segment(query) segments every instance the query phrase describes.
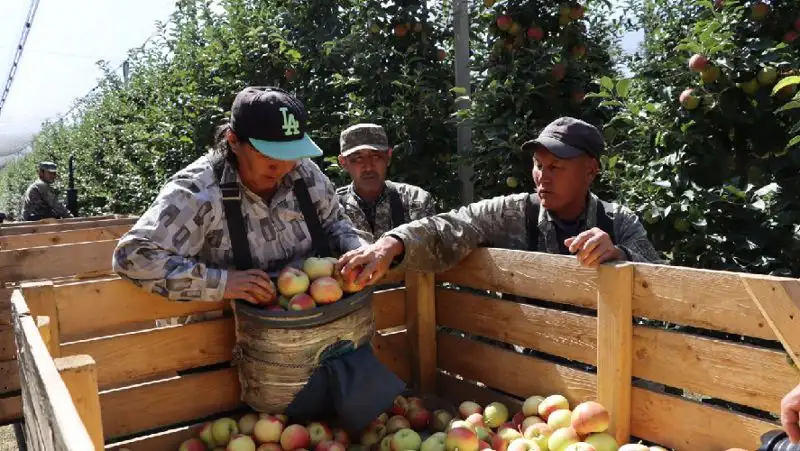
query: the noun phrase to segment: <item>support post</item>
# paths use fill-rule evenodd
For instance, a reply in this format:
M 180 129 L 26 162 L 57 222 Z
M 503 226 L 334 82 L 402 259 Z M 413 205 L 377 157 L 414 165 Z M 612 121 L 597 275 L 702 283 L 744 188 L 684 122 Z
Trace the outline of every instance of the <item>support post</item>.
M 54 289 L 54 285 L 52 281 L 23 283 L 21 289 L 23 295 L 33 317 L 41 316 L 45 316 L 49 317 L 49 338 L 43 338 L 52 357 L 55 358 L 60 356 L 60 334 L 58 310 L 55 297 Z
M 598 400 L 610 413 L 609 433 L 615 437 L 618 443 L 628 443 L 630 436 L 632 364 L 632 337 L 633 333 L 632 306 L 634 275 L 634 266 L 628 263 L 601 265 L 599 269 L 598 288 L 597 384 Z
M 435 285 L 434 273 L 428 272 L 408 272 L 405 279 L 406 291 L 406 313 L 407 335 L 409 342 L 410 359 L 412 366 L 412 376 L 417 389 L 422 393 L 435 394 L 437 369 L 436 326 Z
M 104 450 L 104 441 L 99 393 L 97 379 L 97 371 L 94 359 L 87 355 L 74 355 L 66 357 L 58 358 L 54 360 L 56 367 L 68 390 L 80 418 L 90 436 L 96 450 Z
M 456 103 L 459 110 L 469 109 L 470 105 L 469 99 L 471 95 L 470 82 L 471 82 L 469 45 L 470 41 L 469 28 L 469 0 L 454 0 L 453 16 L 455 39 L 455 86 L 464 90 L 458 94 L 461 99 Z M 473 203 L 474 195 L 474 185 L 472 180 L 474 172 L 472 165 L 468 163 L 467 155 L 472 149 L 472 134 L 471 121 L 461 120 L 457 127 L 457 145 L 459 161 L 459 177 L 461 185 L 460 199 L 463 204 Z

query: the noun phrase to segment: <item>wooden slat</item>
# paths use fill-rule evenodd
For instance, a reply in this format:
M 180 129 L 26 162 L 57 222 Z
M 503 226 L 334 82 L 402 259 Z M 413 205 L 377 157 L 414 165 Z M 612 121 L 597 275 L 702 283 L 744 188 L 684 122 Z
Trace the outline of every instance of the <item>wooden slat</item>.
M 16 360 L 0 361 L 0 395 L 10 392 L 15 392 L 20 390 L 20 384 L 18 364 Z
M 404 282 L 405 278 L 405 273 L 401 272 L 393 271 L 389 271 L 384 275 L 383 279 L 380 280 L 380 284 L 393 284 L 400 283 Z
M 754 304 L 762 315 L 764 321 L 768 324 L 780 341 L 796 365 L 800 368 L 800 335 L 797 331 L 800 327 L 800 281 L 793 279 L 782 279 L 765 276 L 743 276 L 742 280 Z
M 32 442 L 30 449 L 65 450 L 73 451 L 92 449 L 92 441 L 78 414 L 69 392 L 60 376 L 52 359 L 43 342 L 20 291 L 15 291 L 13 297 L 15 330 L 21 374 L 25 382 L 22 386 L 23 410 L 26 421 L 27 438 Z
M 394 288 L 381 291 L 375 293 L 373 299 L 372 306 L 375 316 L 376 326 L 377 330 L 381 330 L 404 325 L 406 316 L 405 307 L 406 303 L 405 298 L 406 295 L 405 288 Z
M 407 295 L 406 304 L 406 314 L 409 348 L 409 354 L 411 361 L 413 386 L 421 393 L 434 393 L 436 386 L 437 363 L 436 350 L 436 316 L 434 274 L 422 272 L 409 272 L 406 278 Z
M 12 250 L 35 247 L 93 241 L 112 240 L 121 238 L 132 226 L 126 224 L 112 226 L 53 232 L 24 234 L 7 236 L 0 236 L 0 250 Z
M 0 251 L 0 278 L 3 282 L 43 279 L 100 271 L 111 270 L 113 253 L 117 243 L 117 239 L 104 241 L 70 244 L 31 248 L 6 251 Z
M 124 449 L 131 451 L 144 451 L 177 450 L 186 439 L 198 436 L 198 427 L 204 423 L 197 423 L 192 425 L 169 429 L 165 431 L 128 440 L 112 443 L 106 446 L 105 451 L 118 451 Z
M 31 225 L 22 225 L 10 227 L 4 227 L 0 228 L 0 236 L 8 236 L 26 234 L 55 232 L 73 230 L 122 225 L 134 225 L 139 218 L 121 218 L 119 219 L 109 219 L 92 221 Z
M 75 407 L 94 444 L 95 449 L 100 450 L 104 448 L 104 437 L 102 428 L 96 369 L 95 361 L 89 355 L 77 355 L 55 359 L 55 365 L 70 394 Z
M 776 424 L 707 405 L 672 396 L 659 394 L 640 388 L 633 388 L 631 399 L 631 435 L 666 445 L 680 451 L 700 450 L 723 451 L 732 447 L 741 447 L 745 449 L 756 449 L 761 433 L 780 427 Z M 523 398 L 536 394 L 545 396 L 550 394 L 559 393 L 567 397 L 572 407 L 578 402 L 596 398 L 596 379 L 595 375 L 473 341 L 441 334 L 439 338 L 439 362 L 442 369 L 497 389 L 519 398 Z
M 798 374 L 787 364 L 783 353 L 763 348 L 659 329 L 636 326 L 633 337 L 633 376 L 645 379 L 768 411 L 776 411 L 784 394 L 797 385 Z M 437 320 L 440 325 L 537 350 L 550 354 L 593 365 L 597 362 L 596 319 L 590 316 L 524 304 L 440 288 L 437 292 Z
M 437 393 L 449 400 L 457 406 L 462 402 L 468 400 L 473 401 L 483 406 L 493 402 L 501 402 L 508 407 L 511 414 L 522 410 L 522 401 L 491 389 L 484 386 L 480 386 L 472 382 L 454 377 L 450 375 L 442 373 L 437 373 Z
M 97 281 L 75 282 L 55 287 L 62 337 L 85 337 L 123 325 L 140 323 L 159 319 L 184 316 L 194 313 L 213 311 L 229 307 L 227 302 L 175 302 L 158 295 L 146 292 L 131 282 L 114 277 Z
M 100 393 L 100 398 L 103 421 L 103 429 L 107 440 L 152 429 L 211 415 L 221 411 L 232 410 L 243 405 L 239 399 L 240 387 L 236 368 L 227 368 L 221 370 L 192 374 Z
M 98 382 L 101 387 L 124 384 L 173 371 L 184 370 L 229 361 L 232 357 L 232 352 L 235 342 L 234 318 L 222 318 L 213 320 L 183 325 L 172 326 L 76 342 L 63 345 L 62 355 L 90 354 L 97 363 Z
M 610 413 L 609 433 L 615 437 L 618 443 L 627 443 L 630 437 L 630 414 L 631 400 L 633 319 L 632 315 L 633 265 L 624 263 L 619 265 L 604 265 L 599 268 L 597 335 L 597 370 L 598 400 Z
M 636 263 L 633 306 L 634 315 L 686 325 L 773 340 L 777 338 L 758 312 L 736 273 Z M 437 275 L 437 280 L 479 289 L 484 289 L 596 309 L 597 270 L 580 266 L 574 257 L 503 249 L 482 248 L 475 251 L 455 267 Z
M 407 333 L 403 331 L 384 334 L 376 334 L 372 341 L 372 345 L 377 359 L 386 366 L 401 379 L 408 384 L 412 382 L 412 374 Z
M 23 414 L 22 399 L 20 395 L 13 395 L 11 396 L 0 396 L 0 425 L 4 425 L 10 423 L 22 420 Z

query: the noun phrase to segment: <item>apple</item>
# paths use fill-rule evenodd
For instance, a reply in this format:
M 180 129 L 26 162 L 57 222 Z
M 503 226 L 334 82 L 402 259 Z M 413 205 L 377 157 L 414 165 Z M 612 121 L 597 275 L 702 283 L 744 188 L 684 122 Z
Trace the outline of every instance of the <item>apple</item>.
M 333 433 L 329 427 L 325 424 L 320 422 L 312 422 L 308 424 L 307 429 L 310 439 L 310 445 L 313 447 L 324 441 L 333 440 Z
M 541 41 L 544 37 L 544 32 L 542 28 L 540 26 L 536 25 L 529 28 L 528 27 L 527 34 L 526 32 L 528 38 L 537 41 Z
M 519 438 L 512 441 L 508 446 L 507 451 L 541 451 L 540 447 L 535 443 L 531 441 L 524 438 Z
M 287 310 L 289 309 L 289 307 L 290 297 L 287 297 L 282 295 L 278 297 L 278 305 L 283 308 Z
M 568 16 L 570 15 L 561 15 L 559 18 L 559 25 L 564 26 L 568 25 L 571 21 L 571 18 Z
M 282 414 L 278 414 L 273 416 L 278 419 L 284 426 L 286 426 L 288 422 L 288 418 L 286 415 Z
M 565 451 L 568 446 L 575 443 L 578 443 L 580 439 L 576 431 L 571 427 L 566 427 L 554 431 L 548 439 L 548 447 L 549 451 Z
M 752 79 L 743 83 L 738 83 L 738 86 L 746 93 L 750 95 L 754 94 L 759 90 L 760 86 L 756 77 Z
M 410 423 L 406 417 L 399 415 L 395 415 L 388 420 L 386 424 L 388 434 L 389 433 L 393 433 L 405 428 L 409 428 L 411 427 Z
M 523 438 L 522 434 L 518 431 L 512 428 L 501 428 L 492 438 L 492 448 L 496 451 L 506 451 L 510 443 L 516 439 Z
M 387 433 L 386 425 L 379 423 L 366 428 L 368 429 L 362 433 L 361 440 L 361 444 L 367 447 L 371 447 L 376 444 L 378 444 Z
M 760 85 L 765 86 L 771 85 L 775 83 L 778 74 L 777 70 L 773 67 L 763 67 L 757 75 L 757 79 Z
M 485 425 L 484 418 L 483 414 L 479 413 L 473 413 L 468 416 L 465 421 L 469 422 L 470 423 L 474 426 L 483 426 Z
M 293 69 L 289 68 L 285 70 L 284 75 L 287 80 L 290 81 L 294 79 L 296 75 L 296 71 Z
M 198 436 L 206 445 L 209 449 L 215 448 L 216 444 L 213 434 L 213 422 L 204 422 L 200 429 L 199 428 Z
M 263 443 L 258 447 L 256 451 L 283 451 L 278 443 Z
M 578 5 L 571 8 L 570 11 L 569 15 L 571 19 L 576 20 L 580 19 L 584 16 L 585 10 L 584 6 L 580 5 Z
M 626 444 L 621 446 L 618 450 L 619 451 L 649 451 L 648 447 L 642 444 Z
M 380 32 L 380 27 L 376 24 L 372 24 L 370 28 L 370 32 L 374 34 Z
M 413 407 L 420 409 L 425 408 L 424 402 L 421 398 L 417 397 L 410 397 L 406 399 L 408 400 L 409 410 Z
M 699 105 L 700 101 L 699 97 L 695 96 L 693 88 L 687 88 L 681 93 L 679 97 L 679 101 L 682 106 L 688 110 L 692 110 L 696 109 Z
M 340 272 L 335 272 L 334 277 L 339 283 L 345 293 L 354 293 L 360 291 L 364 289 L 366 285 L 365 283 L 359 284 L 355 282 L 356 279 L 360 273 L 362 269 L 356 269 L 358 270 L 351 271 L 345 279 Z
M 505 31 L 509 30 L 512 24 L 512 20 L 510 16 L 506 15 L 500 15 L 496 20 L 497 27 L 501 30 Z
M 376 420 L 381 423 L 386 424 L 389 418 L 390 418 L 388 413 L 384 412 L 379 415 Z
M 255 424 L 259 419 L 257 414 L 252 412 L 244 415 L 238 420 L 239 431 L 241 434 L 252 435 L 254 428 Z
M 715 66 L 711 66 L 701 72 L 701 80 L 707 84 L 716 82 L 720 78 L 721 72 L 719 68 Z
M 472 401 L 463 401 L 459 406 L 458 412 L 462 419 L 466 419 L 470 415 L 474 413 L 482 413 L 483 411 L 482 407 L 478 404 Z
M 565 451 L 597 451 L 595 447 L 593 445 L 583 442 L 579 442 L 568 446 Z
M 394 26 L 394 32 L 395 36 L 399 37 L 403 38 L 402 37 L 406 36 L 406 35 L 408 31 L 404 24 L 399 24 Z
M 483 415 L 484 422 L 488 427 L 495 428 L 506 422 L 509 418 L 509 413 L 508 409 L 504 404 L 497 402 L 492 402 L 484 408 Z
M 443 432 L 436 432 L 421 443 L 420 451 L 445 451 L 445 441 L 447 435 Z
M 585 92 L 581 90 L 573 90 L 571 94 L 571 98 L 572 102 L 576 104 L 580 104 L 584 101 L 585 97 Z
M 235 434 L 231 439 L 226 448 L 226 451 L 256 451 L 256 445 L 252 438 L 248 435 L 242 434 Z
M 431 414 L 429 410 L 415 406 L 411 406 L 408 411 L 406 416 L 411 426 L 411 428 L 417 431 L 421 431 L 427 429 L 429 426 L 431 418 Z
M 307 310 L 312 309 L 316 307 L 316 303 L 312 297 L 305 293 L 301 293 L 293 296 L 289 303 L 288 310 L 297 311 Z
M 538 407 L 538 414 L 543 420 L 547 421 L 549 415 L 553 412 L 560 409 L 569 409 L 569 403 L 567 399 L 562 395 L 558 394 L 554 394 L 549 396 L 542 400 Z
M 309 431 L 301 425 L 297 424 L 290 424 L 283 431 L 280 438 L 280 444 L 283 450 L 284 451 L 290 451 L 309 448 L 311 443 L 311 439 Z
M 770 7 L 766 3 L 760 2 L 756 2 L 751 8 L 751 14 L 754 19 L 759 20 L 764 18 L 769 13 Z
M 487 442 L 480 440 L 479 441 L 479 450 L 482 451 L 486 450 L 490 451 L 494 451 L 491 447 Z
M 414 451 L 420 449 L 422 442 L 420 435 L 415 431 L 407 427 L 396 432 L 393 437 L 391 443 L 391 451 Z
M 392 451 L 392 445 L 391 445 L 394 435 L 395 434 L 392 433 L 388 434 L 382 438 L 378 447 L 378 451 Z
M 206 447 L 204 442 L 198 438 L 190 438 L 181 443 L 180 448 L 179 446 L 179 451 L 205 451 Z
M 797 38 L 798 37 L 798 33 L 794 31 L 788 31 L 784 34 L 783 41 L 785 43 L 790 44 L 794 42 Z
M 573 57 L 577 58 L 581 58 L 585 56 L 586 52 L 586 47 L 583 45 L 577 45 L 572 48 L 571 54 L 572 52 Z
M 280 294 L 290 298 L 295 295 L 306 292 L 309 287 L 310 281 L 308 275 L 299 269 L 290 266 L 283 269 L 279 274 L 277 280 L 277 287 Z
M 264 415 L 255 423 L 252 434 L 259 443 L 279 443 L 284 427 L 283 423 L 276 417 L 269 415 Z
M 331 440 L 326 440 L 321 442 L 315 447 L 314 451 L 346 451 L 346 445 L 337 441 Z
M 445 444 L 446 451 L 479 451 L 479 440 L 477 434 L 472 430 L 462 427 L 457 427 L 450 430 L 446 435 Z
M 557 63 L 553 65 L 551 71 L 551 75 L 554 80 L 557 81 L 564 79 L 566 72 L 566 66 L 562 63 Z
M 443 61 L 446 59 L 447 55 L 447 53 L 442 49 L 438 49 L 437 52 L 437 60 L 439 61 Z
M 701 54 L 694 54 L 689 60 L 688 64 L 689 70 L 696 72 L 701 72 L 707 68 L 709 61 L 707 57 Z
M 539 404 L 545 399 L 540 396 L 531 396 L 526 399 L 523 404 L 522 409 L 523 414 L 527 417 L 535 416 L 538 415 L 538 410 Z
M 447 410 L 442 409 L 438 409 L 433 412 L 431 422 L 431 430 L 438 432 L 444 432 L 447 428 L 448 424 L 452 421 L 453 417 Z
M 558 409 L 550 414 L 548 417 L 547 422 L 548 425 L 555 430 L 570 426 L 571 422 L 572 412 L 567 409 Z
M 528 429 L 531 425 L 541 423 L 546 424 L 546 422 L 539 417 L 534 415 L 535 416 L 530 416 L 524 419 L 521 424 L 520 426 L 520 430 L 524 432 L 524 431 Z
M 231 436 L 239 433 L 237 422 L 231 418 L 225 417 L 216 420 L 212 426 L 212 432 L 215 444 L 218 446 L 222 446 L 227 445 L 230 440 Z
M 315 280 L 322 277 L 330 277 L 333 275 L 334 267 L 334 263 L 327 258 L 309 257 L 303 263 L 303 270 L 307 275 L 311 281 Z
M 490 440 L 492 436 L 492 434 L 491 429 L 490 429 L 484 425 L 478 425 L 480 426 L 475 426 L 475 431 L 478 436 L 479 440 L 484 441 Z
M 334 441 L 338 442 L 342 444 L 346 447 L 350 442 L 350 439 L 348 434 L 345 430 L 341 429 L 333 429 L 333 433 Z
M 408 402 L 406 398 L 400 395 L 399 395 L 394 399 L 392 409 L 391 407 L 390 412 L 396 415 L 405 415 L 408 410 Z
M 549 437 L 551 436 L 554 431 L 550 426 L 545 423 L 536 423 L 524 429 L 523 437 L 534 442 L 543 450 L 547 450 Z
M 609 412 L 600 404 L 594 401 L 587 401 L 577 405 L 571 414 L 570 425 L 582 436 L 587 435 L 592 433 L 603 432 L 607 430 L 609 426 L 610 418 Z
M 584 440 L 584 442 L 588 443 L 595 447 L 596 451 L 617 451 L 619 446 L 615 438 L 610 434 L 606 432 L 602 432 L 600 433 L 593 433 L 588 435 Z
M 470 430 L 474 432 L 477 432 L 474 425 L 464 420 L 456 420 L 451 422 L 449 426 L 448 431 L 456 428 L 465 428 Z

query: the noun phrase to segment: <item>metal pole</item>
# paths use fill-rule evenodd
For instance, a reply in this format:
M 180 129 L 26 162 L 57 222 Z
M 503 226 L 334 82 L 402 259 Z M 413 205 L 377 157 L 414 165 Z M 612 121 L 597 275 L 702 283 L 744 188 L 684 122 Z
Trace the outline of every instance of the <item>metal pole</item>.
M 470 84 L 471 80 L 469 46 L 470 41 L 469 30 L 469 0 L 454 0 L 453 16 L 455 40 L 455 85 L 465 91 L 459 94 L 465 97 L 457 103 L 458 110 L 462 110 L 470 106 L 469 96 L 471 96 Z M 474 172 L 472 164 L 462 160 L 459 165 L 459 177 L 461 184 L 460 198 L 463 205 L 473 202 L 474 196 L 474 186 L 472 180 Z M 472 132 L 471 121 L 461 121 L 457 127 L 457 146 L 459 157 L 464 157 L 472 151 Z
M 70 155 L 68 163 L 68 185 L 69 187 L 67 191 L 67 209 L 71 212 L 74 217 L 79 217 L 78 213 L 79 208 L 77 196 L 77 192 L 74 187 L 74 155 Z

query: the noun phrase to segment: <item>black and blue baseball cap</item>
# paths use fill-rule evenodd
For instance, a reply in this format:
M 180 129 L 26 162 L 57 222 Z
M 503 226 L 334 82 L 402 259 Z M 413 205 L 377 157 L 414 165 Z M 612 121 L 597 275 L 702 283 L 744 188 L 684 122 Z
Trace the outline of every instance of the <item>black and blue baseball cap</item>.
M 276 87 L 246 87 L 236 96 L 231 109 L 230 127 L 240 140 L 247 139 L 254 148 L 268 157 L 280 160 L 296 160 L 321 156 L 323 152 L 307 133 L 308 116 L 302 102 L 286 91 Z

